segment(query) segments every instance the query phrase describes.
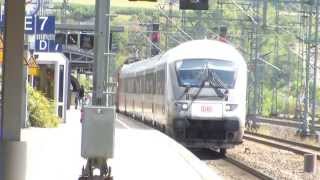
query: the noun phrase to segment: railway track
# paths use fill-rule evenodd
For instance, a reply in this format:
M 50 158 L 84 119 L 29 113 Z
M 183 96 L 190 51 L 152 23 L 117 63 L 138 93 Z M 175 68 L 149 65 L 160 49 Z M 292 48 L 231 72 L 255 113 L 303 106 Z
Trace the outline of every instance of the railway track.
M 255 169 L 250 167 L 243 163 L 237 160 L 227 156 L 223 159 L 226 161 L 232 164 L 245 171 L 258 178 L 258 179 L 267 180 L 271 180 L 274 179 L 269 176 Z
M 260 134 L 250 132 L 246 132 L 245 136 L 244 134 L 244 139 L 273 147 L 293 152 L 301 155 L 308 154 L 312 153 L 317 155 L 317 159 L 320 160 L 320 147 L 300 143 L 286 140 L 278 138 Z
M 213 168 L 221 173 L 224 178 L 229 179 L 241 179 L 245 180 L 258 179 L 269 180 L 274 179 L 269 176 L 235 159 L 227 155 L 223 156 L 217 152 L 209 149 L 194 149 L 190 151 L 197 156 L 197 157 L 203 161 L 210 167 L 212 166 Z
M 286 119 L 270 118 L 259 116 L 255 117 L 248 117 L 249 120 L 254 120 L 254 119 L 258 122 L 268 124 L 283 126 L 288 127 L 298 128 L 303 124 L 301 123 L 303 122 L 290 119 Z M 315 129 L 316 131 L 320 131 L 320 124 L 318 123 L 315 124 Z

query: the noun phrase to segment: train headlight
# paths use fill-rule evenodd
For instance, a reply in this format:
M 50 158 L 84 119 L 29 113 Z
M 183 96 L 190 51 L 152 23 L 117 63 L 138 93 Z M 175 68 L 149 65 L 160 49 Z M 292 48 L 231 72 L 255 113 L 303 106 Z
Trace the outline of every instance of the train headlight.
M 227 111 L 232 111 L 236 109 L 238 105 L 236 104 L 226 104 L 225 109 Z
M 188 108 L 188 103 L 176 103 L 176 105 L 178 109 L 183 111 L 187 111 L 189 107 Z
M 184 103 L 181 105 L 181 109 L 183 110 L 187 110 L 188 108 L 188 104 Z

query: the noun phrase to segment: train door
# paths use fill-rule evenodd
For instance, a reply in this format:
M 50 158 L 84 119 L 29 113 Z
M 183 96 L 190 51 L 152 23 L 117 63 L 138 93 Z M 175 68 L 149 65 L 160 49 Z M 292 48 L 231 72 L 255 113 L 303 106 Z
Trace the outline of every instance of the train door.
M 165 117 L 166 119 L 165 113 L 166 115 L 165 104 L 166 100 L 165 99 L 165 86 L 166 78 L 165 71 L 165 67 L 162 67 L 160 71 L 160 75 L 161 79 L 159 87 L 160 100 L 161 98 L 159 109 L 160 115 L 159 119 L 160 117 L 162 124 L 165 124 Z
M 132 78 L 133 87 L 132 96 L 132 108 L 133 116 L 136 117 L 136 110 L 137 112 L 136 105 L 137 89 L 137 78 L 136 73 L 133 74 L 135 74 Z
M 145 89 L 145 100 L 144 98 L 145 105 L 144 107 L 145 117 L 148 121 L 152 121 L 153 119 L 153 97 L 152 99 L 153 91 L 153 72 L 149 72 L 151 71 L 147 72 L 146 71 L 146 75 L 145 84 L 146 82 Z
M 156 106 L 158 102 L 156 102 L 157 98 L 156 100 L 156 82 L 157 84 L 156 79 L 157 81 L 156 76 L 156 71 L 154 70 L 152 74 L 152 83 L 151 87 L 152 87 L 151 93 L 152 105 L 152 111 L 151 109 L 152 115 L 152 121 L 156 121 L 157 113 L 156 115 L 156 110 L 157 106 Z
M 116 75 L 117 80 L 116 95 L 115 105 L 116 107 L 116 112 L 120 112 L 120 108 L 121 110 L 120 106 L 121 102 L 120 104 L 120 96 L 122 85 L 122 81 L 120 81 L 120 67 L 117 72 L 117 77 Z
M 140 73 L 139 74 L 138 73 L 136 77 L 137 81 L 137 86 L 136 101 L 136 113 L 138 118 L 142 118 L 142 95 L 143 97 L 142 90 L 142 77 Z
M 165 76 L 165 72 L 164 67 L 160 67 L 156 72 L 156 87 L 154 99 L 155 107 L 155 117 L 159 123 L 163 124 L 165 123 L 164 121 L 165 115 L 164 117 L 165 111 L 165 101 L 164 92 Z
M 161 79 L 160 74 L 158 69 L 156 69 L 155 74 L 155 82 L 154 87 L 155 85 L 155 92 L 153 97 L 154 101 L 154 120 L 158 122 L 159 122 L 160 119 L 159 118 L 160 114 L 159 109 L 159 105 L 161 100 L 160 97 L 160 91 L 159 87 Z
M 141 102 L 141 118 L 143 122 L 145 118 L 145 113 L 144 109 L 145 105 L 145 92 L 146 94 L 145 88 L 146 90 L 145 85 L 145 74 L 146 76 L 145 72 L 143 72 L 141 78 L 141 95 L 142 93 L 141 99 L 142 97 Z
M 124 113 L 127 114 L 127 100 L 128 86 L 128 81 L 126 76 L 124 79 L 123 77 L 124 85 L 124 91 L 123 95 L 124 101 Z

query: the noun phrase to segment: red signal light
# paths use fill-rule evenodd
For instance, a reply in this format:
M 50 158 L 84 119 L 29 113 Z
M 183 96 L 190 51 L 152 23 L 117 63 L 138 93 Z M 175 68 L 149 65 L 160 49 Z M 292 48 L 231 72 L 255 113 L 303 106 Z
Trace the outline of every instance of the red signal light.
M 151 35 L 151 41 L 154 42 L 159 42 L 160 40 L 160 32 L 153 32 Z
M 218 41 L 226 43 L 228 43 L 228 41 L 226 37 L 219 36 L 218 39 Z

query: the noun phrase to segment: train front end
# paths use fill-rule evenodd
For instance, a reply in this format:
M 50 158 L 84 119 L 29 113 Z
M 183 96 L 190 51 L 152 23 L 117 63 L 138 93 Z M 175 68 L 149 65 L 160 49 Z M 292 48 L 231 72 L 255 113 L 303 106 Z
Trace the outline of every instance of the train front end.
M 241 143 L 244 130 L 244 126 L 246 110 L 246 97 L 247 75 L 246 65 L 241 55 L 237 53 L 236 57 L 220 56 L 186 58 L 175 61 L 172 65 L 172 72 L 176 78 L 176 83 L 173 83 L 173 90 L 175 99 L 171 106 L 173 110 L 171 113 L 173 118 L 172 123 L 175 138 L 187 147 L 219 149 L 222 153 L 227 149 Z

